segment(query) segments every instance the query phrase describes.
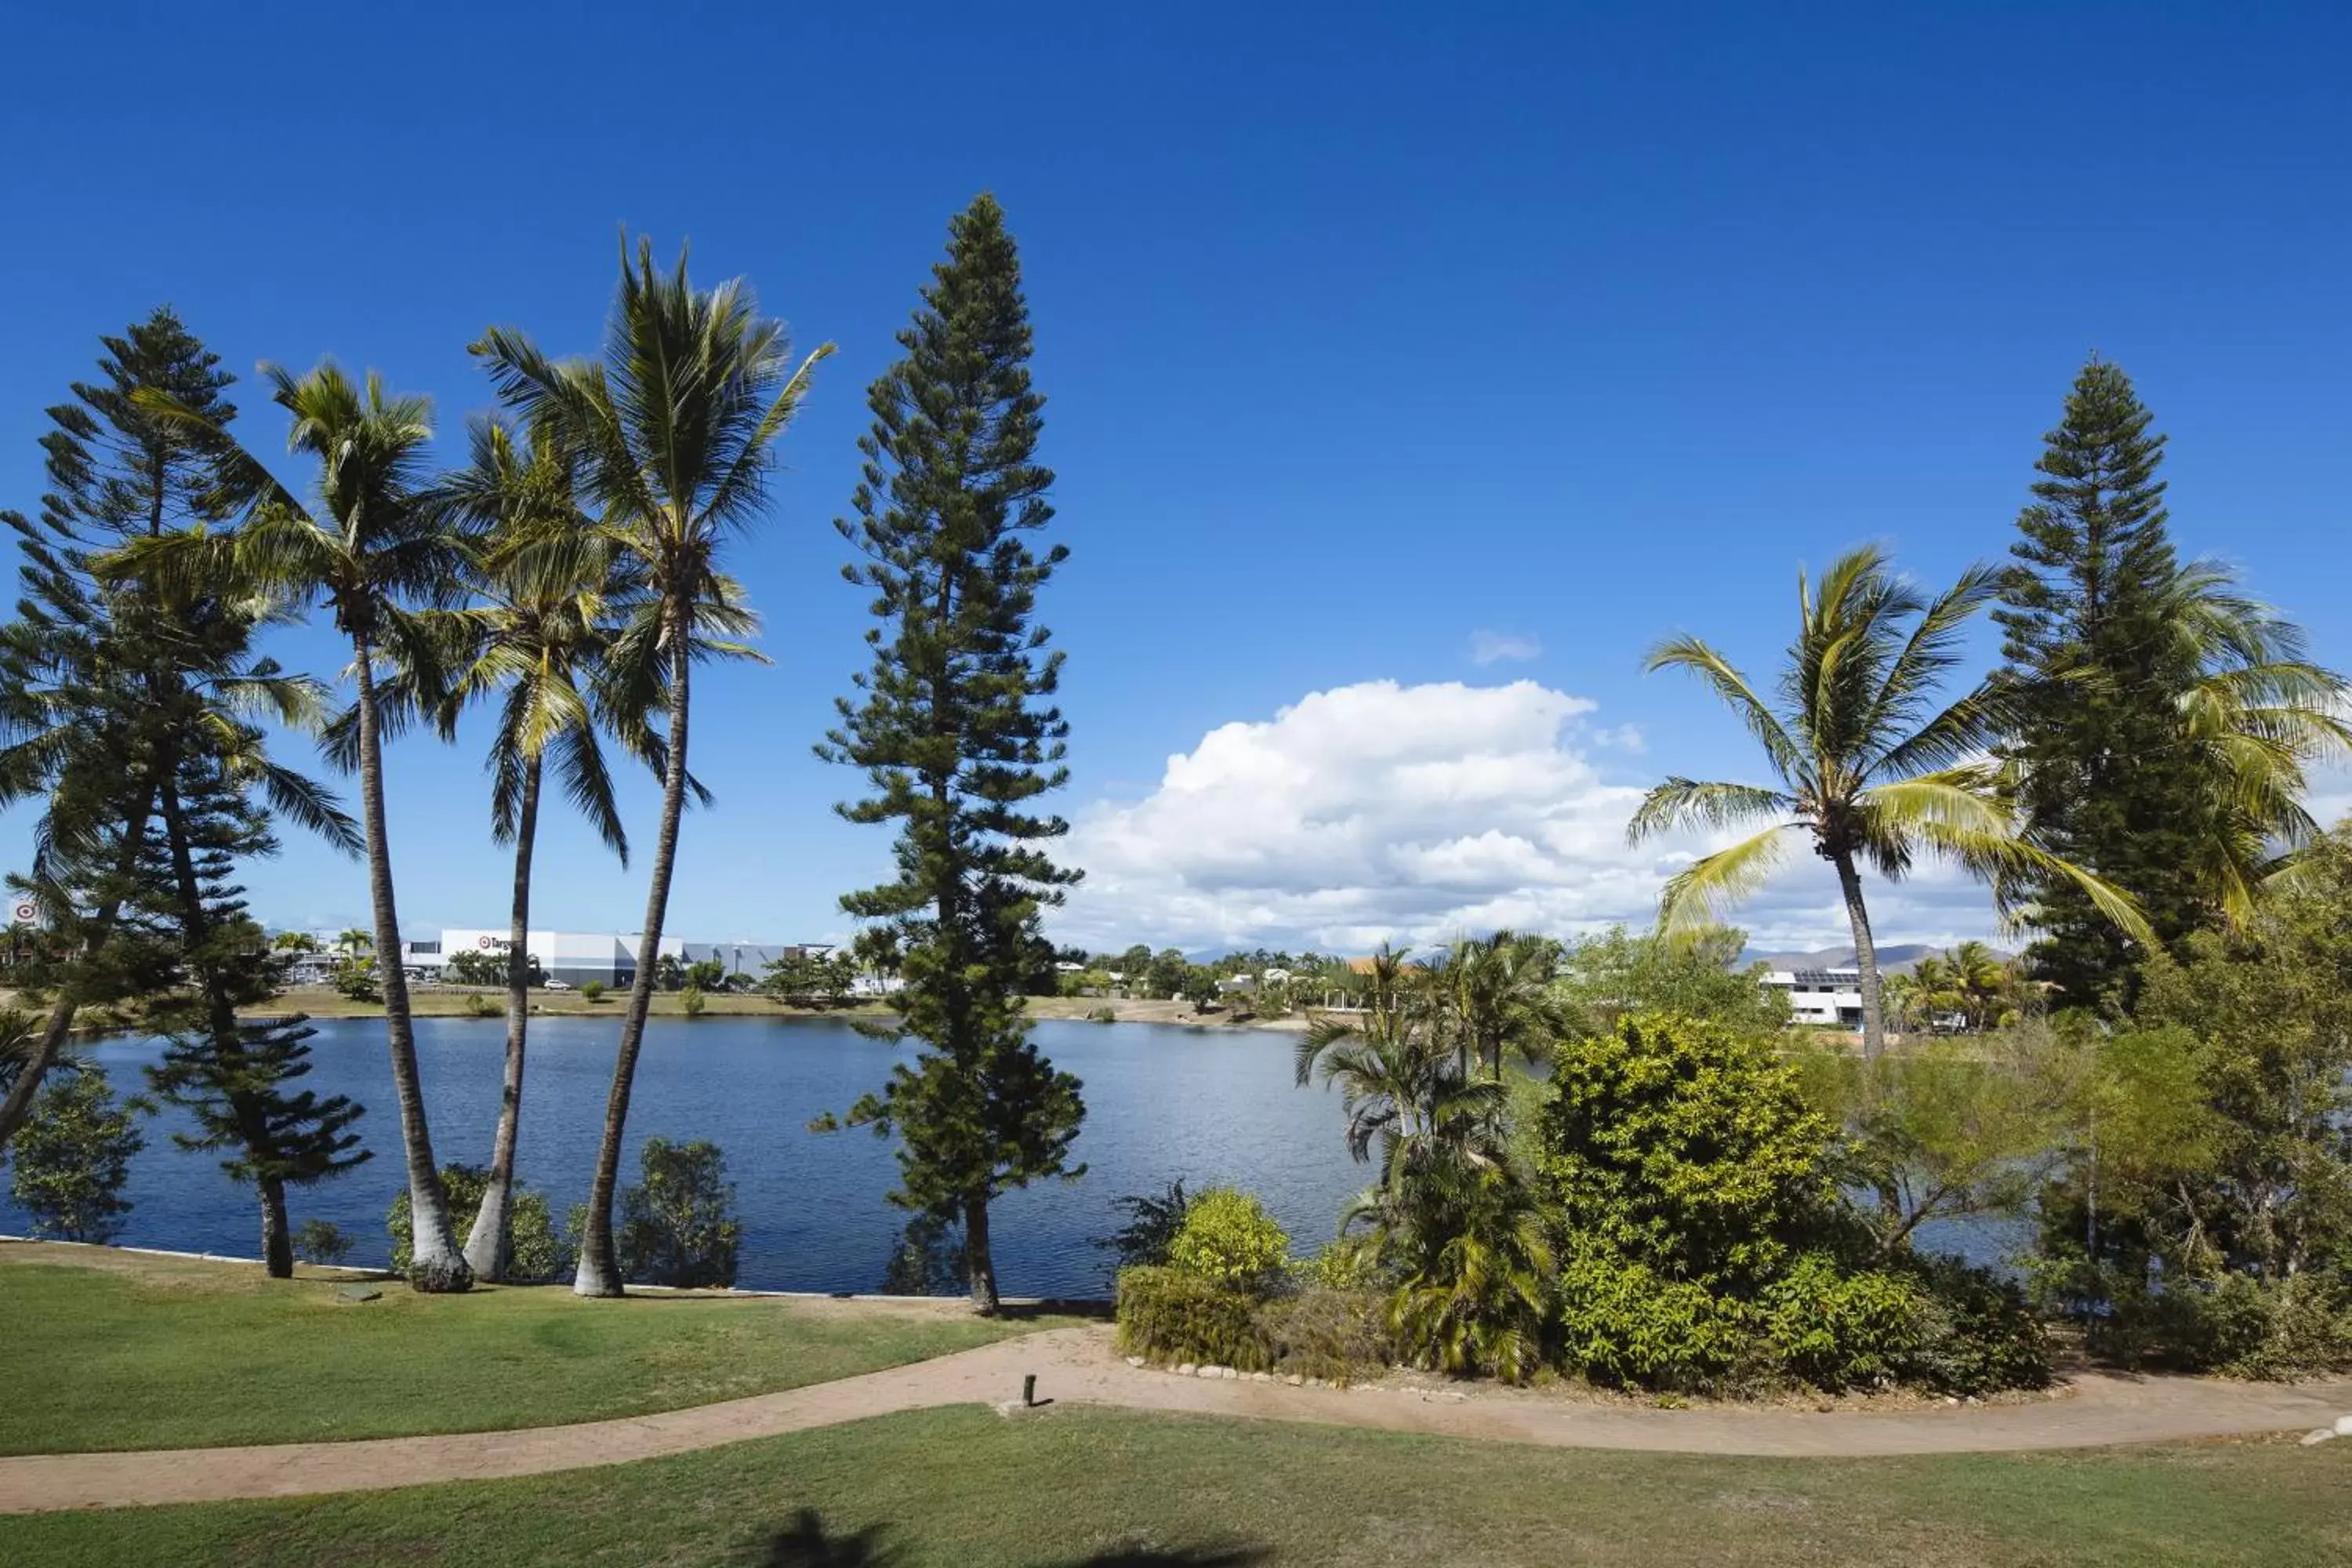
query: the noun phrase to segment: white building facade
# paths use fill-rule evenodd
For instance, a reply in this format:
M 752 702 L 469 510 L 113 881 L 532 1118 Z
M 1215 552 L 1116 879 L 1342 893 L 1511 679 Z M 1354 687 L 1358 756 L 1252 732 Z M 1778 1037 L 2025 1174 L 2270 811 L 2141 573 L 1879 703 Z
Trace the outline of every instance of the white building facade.
M 1792 1021 L 1799 1024 L 1860 1028 L 1864 1019 L 1858 969 L 1842 968 L 1767 972 L 1760 983 L 1767 988 L 1783 992 L 1790 1000 Z
M 587 932 L 534 930 L 527 932 L 527 950 L 548 978 L 575 986 L 593 982 L 613 989 L 635 984 L 643 942 L 636 933 Z M 728 984 L 757 982 L 770 963 L 789 953 L 827 950 L 821 944 L 780 944 L 744 941 L 712 942 L 665 937 L 656 952 L 688 967 L 702 963 L 718 963 Z M 467 950 L 502 958 L 510 944 L 508 929 L 451 928 L 441 932 L 437 955 L 429 962 L 413 943 L 411 963 L 437 974 L 452 955 Z

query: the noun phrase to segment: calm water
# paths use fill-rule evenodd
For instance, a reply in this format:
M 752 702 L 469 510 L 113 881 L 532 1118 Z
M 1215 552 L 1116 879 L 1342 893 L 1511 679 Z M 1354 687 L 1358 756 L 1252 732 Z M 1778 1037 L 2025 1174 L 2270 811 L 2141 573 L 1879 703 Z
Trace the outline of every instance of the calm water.
M 1367 1178 L 1346 1156 L 1337 1093 L 1292 1087 L 1293 1037 L 1280 1032 L 1040 1021 L 1035 1037 L 1055 1063 L 1083 1079 L 1087 1116 L 1075 1152 L 1090 1169 L 1076 1183 L 1050 1181 L 1006 1196 L 992 1211 L 1000 1281 L 1007 1293 L 1076 1297 L 1105 1292 L 1108 1256 L 1091 1244 L 1123 1223 L 1111 1200 L 1182 1177 L 1191 1187 L 1227 1181 L 1256 1192 L 1304 1247 L 1329 1237 L 1343 1200 Z M 867 1291 L 877 1287 L 907 1216 L 884 1200 L 896 1177 L 892 1145 L 864 1131 L 811 1134 L 804 1124 L 879 1086 L 902 1048 L 865 1037 L 839 1020 L 709 1019 L 649 1025 L 632 1104 L 623 1181 L 636 1180 L 637 1143 L 647 1135 L 716 1141 L 726 1152 L 745 1229 L 739 1283 L 747 1288 Z M 559 1217 L 587 1192 L 619 1028 L 617 1017 L 533 1020 L 518 1168 L 523 1183 L 548 1192 Z M 377 1157 L 339 1179 L 289 1195 L 294 1219 L 329 1219 L 358 1240 L 353 1263 L 386 1262 L 385 1211 L 403 1185 L 395 1107 L 381 1021 L 320 1021 L 314 1027 L 312 1087 L 350 1095 L 369 1110 L 361 1126 Z M 220 1173 L 215 1156 L 180 1152 L 167 1135 L 187 1121 L 169 1108 L 147 1123 L 148 1149 L 134 1162 L 125 1244 L 252 1256 L 259 1248 L 249 1191 Z M 487 1163 L 498 1105 L 505 1033 L 499 1021 L 418 1019 L 417 1047 L 437 1159 Z M 122 1039 L 86 1047 L 122 1091 L 139 1088 L 158 1047 Z M 0 1185 L 0 1230 L 22 1235 L 27 1227 Z
M 1191 1188 L 1227 1182 L 1259 1194 L 1303 1250 L 1331 1237 L 1341 1205 L 1370 1174 L 1346 1155 L 1337 1092 L 1293 1087 L 1293 1036 L 1282 1032 L 1041 1020 L 1035 1037 L 1055 1063 L 1082 1078 L 1087 1115 L 1074 1152 L 1089 1168 L 1076 1182 L 1049 1181 L 1005 1196 L 992 1212 L 1000 1282 L 1008 1294 L 1074 1297 L 1106 1293 L 1108 1256 L 1093 1244 L 1124 1222 L 1112 1200 L 1182 1178 Z M 805 1123 L 824 1110 L 843 1111 L 911 1049 L 869 1039 L 839 1020 L 706 1019 L 650 1024 L 632 1102 L 623 1181 L 636 1180 L 637 1144 L 647 1135 L 715 1141 L 726 1151 L 745 1229 L 739 1279 L 744 1288 L 863 1291 L 877 1288 L 907 1217 L 884 1199 L 896 1176 L 891 1145 L 864 1131 L 811 1134 Z M 587 1192 L 619 1028 L 618 1018 L 537 1018 L 532 1026 L 519 1168 L 523 1183 L 547 1192 L 559 1218 Z M 290 1196 L 293 1219 L 326 1218 L 357 1240 L 353 1263 L 382 1265 L 389 1259 L 383 1216 L 403 1184 L 396 1115 L 381 1021 L 318 1022 L 310 1086 L 352 1096 L 369 1109 L 361 1127 L 377 1157 L 347 1175 Z M 180 1152 L 168 1136 L 187 1121 L 169 1107 L 146 1123 L 148 1147 L 133 1164 L 125 1244 L 251 1257 L 258 1251 L 257 1222 L 248 1191 L 219 1172 L 216 1156 Z M 438 1160 L 487 1163 L 498 1105 L 504 1039 L 502 1020 L 419 1019 L 416 1043 Z M 123 1092 L 145 1087 L 139 1068 L 157 1057 L 153 1043 L 119 1039 L 86 1048 Z M 2016 1227 L 1982 1224 L 1923 1230 L 1920 1242 L 1995 1260 Z M 28 1227 L 0 1184 L 0 1231 L 22 1235 Z

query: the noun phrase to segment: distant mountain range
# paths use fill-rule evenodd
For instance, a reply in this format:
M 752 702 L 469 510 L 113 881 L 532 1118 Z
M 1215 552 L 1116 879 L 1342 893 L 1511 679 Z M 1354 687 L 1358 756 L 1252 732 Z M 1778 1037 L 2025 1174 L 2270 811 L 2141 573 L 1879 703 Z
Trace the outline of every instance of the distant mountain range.
M 1851 945 L 1793 952 L 1763 952 L 1751 948 L 1744 951 L 1738 963 L 1742 969 L 1759 962 L 1775 970 L 1851 968 L 1855 963 L 1855 949 Z M 1950 950 L 1923 943 L 1881 945 L 1875 950 L 1882 973 L 1906 973 L 1923 957 L 1946 954 Z M 2011 955 L 1995 948 L 1994 956 L 2005 963 Z

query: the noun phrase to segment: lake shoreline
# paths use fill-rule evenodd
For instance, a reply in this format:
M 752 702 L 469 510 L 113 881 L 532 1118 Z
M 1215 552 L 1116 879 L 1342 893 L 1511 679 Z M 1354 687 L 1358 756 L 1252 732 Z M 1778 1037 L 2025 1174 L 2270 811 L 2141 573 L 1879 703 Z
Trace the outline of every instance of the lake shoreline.
M 1088 997 L 1034 997 L 1025 1002 L 1030 1017 L 1038 1020 L 1160 1025 L 1213 1031 L 1245 1029 L 1300 1032 L 1307 1026 L 1303 1013 L 1271 1018 L 1235 1016 L 1226 1010 L 1202 1015 L 1189 1002 Z M 879 1021 L 892 1017 L 891 1009 L 871 1002 L 845 1007 L 804 1007 L 778 1005 L 762 996 L 709 992 L 699 1018 Z M 412 1016 L 418 1017 L 450 1018 L 503 1025 L 505 992 L 499 987 L 437 986 L 411 990 Z M 246 1018 L 281 1017 L 298 1012 L 318 1019 L 372 1019 L 384 1016 L 382 1004 L 352 1001 L 326 987 L 298 987 L 240 1013 Z M 626 1005 L 625 993 L 611 993 L 593 1003 L 575 991 L 531 993 L 532 1016 L 623 1018 Z M 678 993 L 657 993 L 653 999 L 652 1017 L 688 1021 Z M 498 1012 L 484 1016 L 474 1011 L 477 997 L 497 1003 Z M 1093 1016 L 1105 1010 L 1115 1015 L 1110 1020 Z

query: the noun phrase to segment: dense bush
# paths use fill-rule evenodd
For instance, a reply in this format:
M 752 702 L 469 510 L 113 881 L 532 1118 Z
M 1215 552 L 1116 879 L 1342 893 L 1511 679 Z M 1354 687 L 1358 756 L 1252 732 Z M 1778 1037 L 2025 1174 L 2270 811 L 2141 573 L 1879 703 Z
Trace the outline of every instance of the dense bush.
M 134 1118 L 146 1105 L 141 1100 L 117 1101 L 103 1068 L 83 1062 L 44 1086 L 8 1152 L 13 1160 L 12 1195 L 30 1218 L 35 1236 L 69 1241 L 104 1243 L 115 1238 L 131 1205 L 121 1195 L 128 1179 L 128 1163 L 146 1143 Z
M 741 1226 L 735 1211 L 735 1188 L 725 1178 L 725 1158 L 719 1147 L 703 1140 L 677 1145 L 657 1137 L 647 1139 L 641 1152 L 642 1182 L 621 1194 L 615 1245 L 619 1268 L 625 1279 L 683 1289 L 731 1287 L 736 1278 Z
M 291 1245 L 296 1257 L 305 1262 L 321 1266 L 339 1266 L 347 1259 L 355 1246 L 354 1239 L 331 1222 L 314 1217 L 305 1221 L 292 1235 Z
M 1743 1389 L 1791 1381 L 1832 1390 L 1906 1384 L 1965 1393 L 2047 1381 L 2047 1346 L 2020 1292 L 1981 1271 L 1912 1254 L 1899 1227 L 1871 1226 L 1840 1191 L 1838 1173 L 1853 1163 L 1832 1122 L 1809 1105 L 1797 1068 L 1777 1058 L 1768 1040 L 1689 1019 L 1642 1015 L 1625 1019 L 1612 1036 L 1563 1045 L 1537 1145 L 1568 1257 L 1559 1279 L 1555 1335 L 1559 1364 L 1600 1382 L 1675 1390 Z
M 1255 1197 L 1229 1187 L 1211 1187 L 1194 1197 L 1186 1209 L 1182 1224 L 1167 1247 L 1170 1266 L 1227 1285 L 1245 1288 L 1276 1274 L 1287 1261 L 1288 1236 Z
M 1272 1297 L 1257 1306 L 1255 1323 L 1256 1338 L 1274 1371 L 1343 1382 L 1381 1372 L 1395 1356 L 1384 1320 L 1386 1297 L 1371 1290 L 1310 1288 Z
M 1173 1266 L 1138 1266 L 1119 1271 L 1115 1306 L 1120 1348 L 1156 1362 L 1228 1365 L 1242 1371 L 1272 1370 L 1273 1357 L 1260 1332 L 1258 1315 L 1263 1300 L 1255 1292 L 1191 1269 Z
M 1190 1363 L 1345 1381 L 1379 1371 L 1392 1358 L 1384 1324 L 1385 1298 L 1375 1291 L 1281 1289 L 1269 1295 L 1175 1267 L 1137 1266 L 1120 1270 L 1117 1289 L 1118 1334 L 1121 1349 L 1165 1365 Z
M 1192 1203 L 1181 1178 L 1170 1183 L 1161 1194 L 1128 1194 L 1112 1200 L 1112 1206 L 1127 1214 L 1129 1223 L 1110 1237 L 1097 1241 L 1097 1245 L 1113 1253 L 1118 1268 L 1166 1264 L 1171 1245 L 1183 1227 Z
M 567 1237 L 558 1235 L 545 1194 L 518 1184 L 509 1205 L 513 1250 L 508 1279 L 512 1283 L 551 1283 L 569 1277 L 573 1266 L 573 1251 Z M 480 1205 L 489 1176 L 487 1167 L 453 1163 L 441 1169 L 440 1179 L 457 1233 L 462 1241 Z M 412 1258 L 413 1232 L 410 1194 L 403 1189 L 387 1213 L 386 1227 L 392 1241 L 392 1272 L 405 1276 Z

